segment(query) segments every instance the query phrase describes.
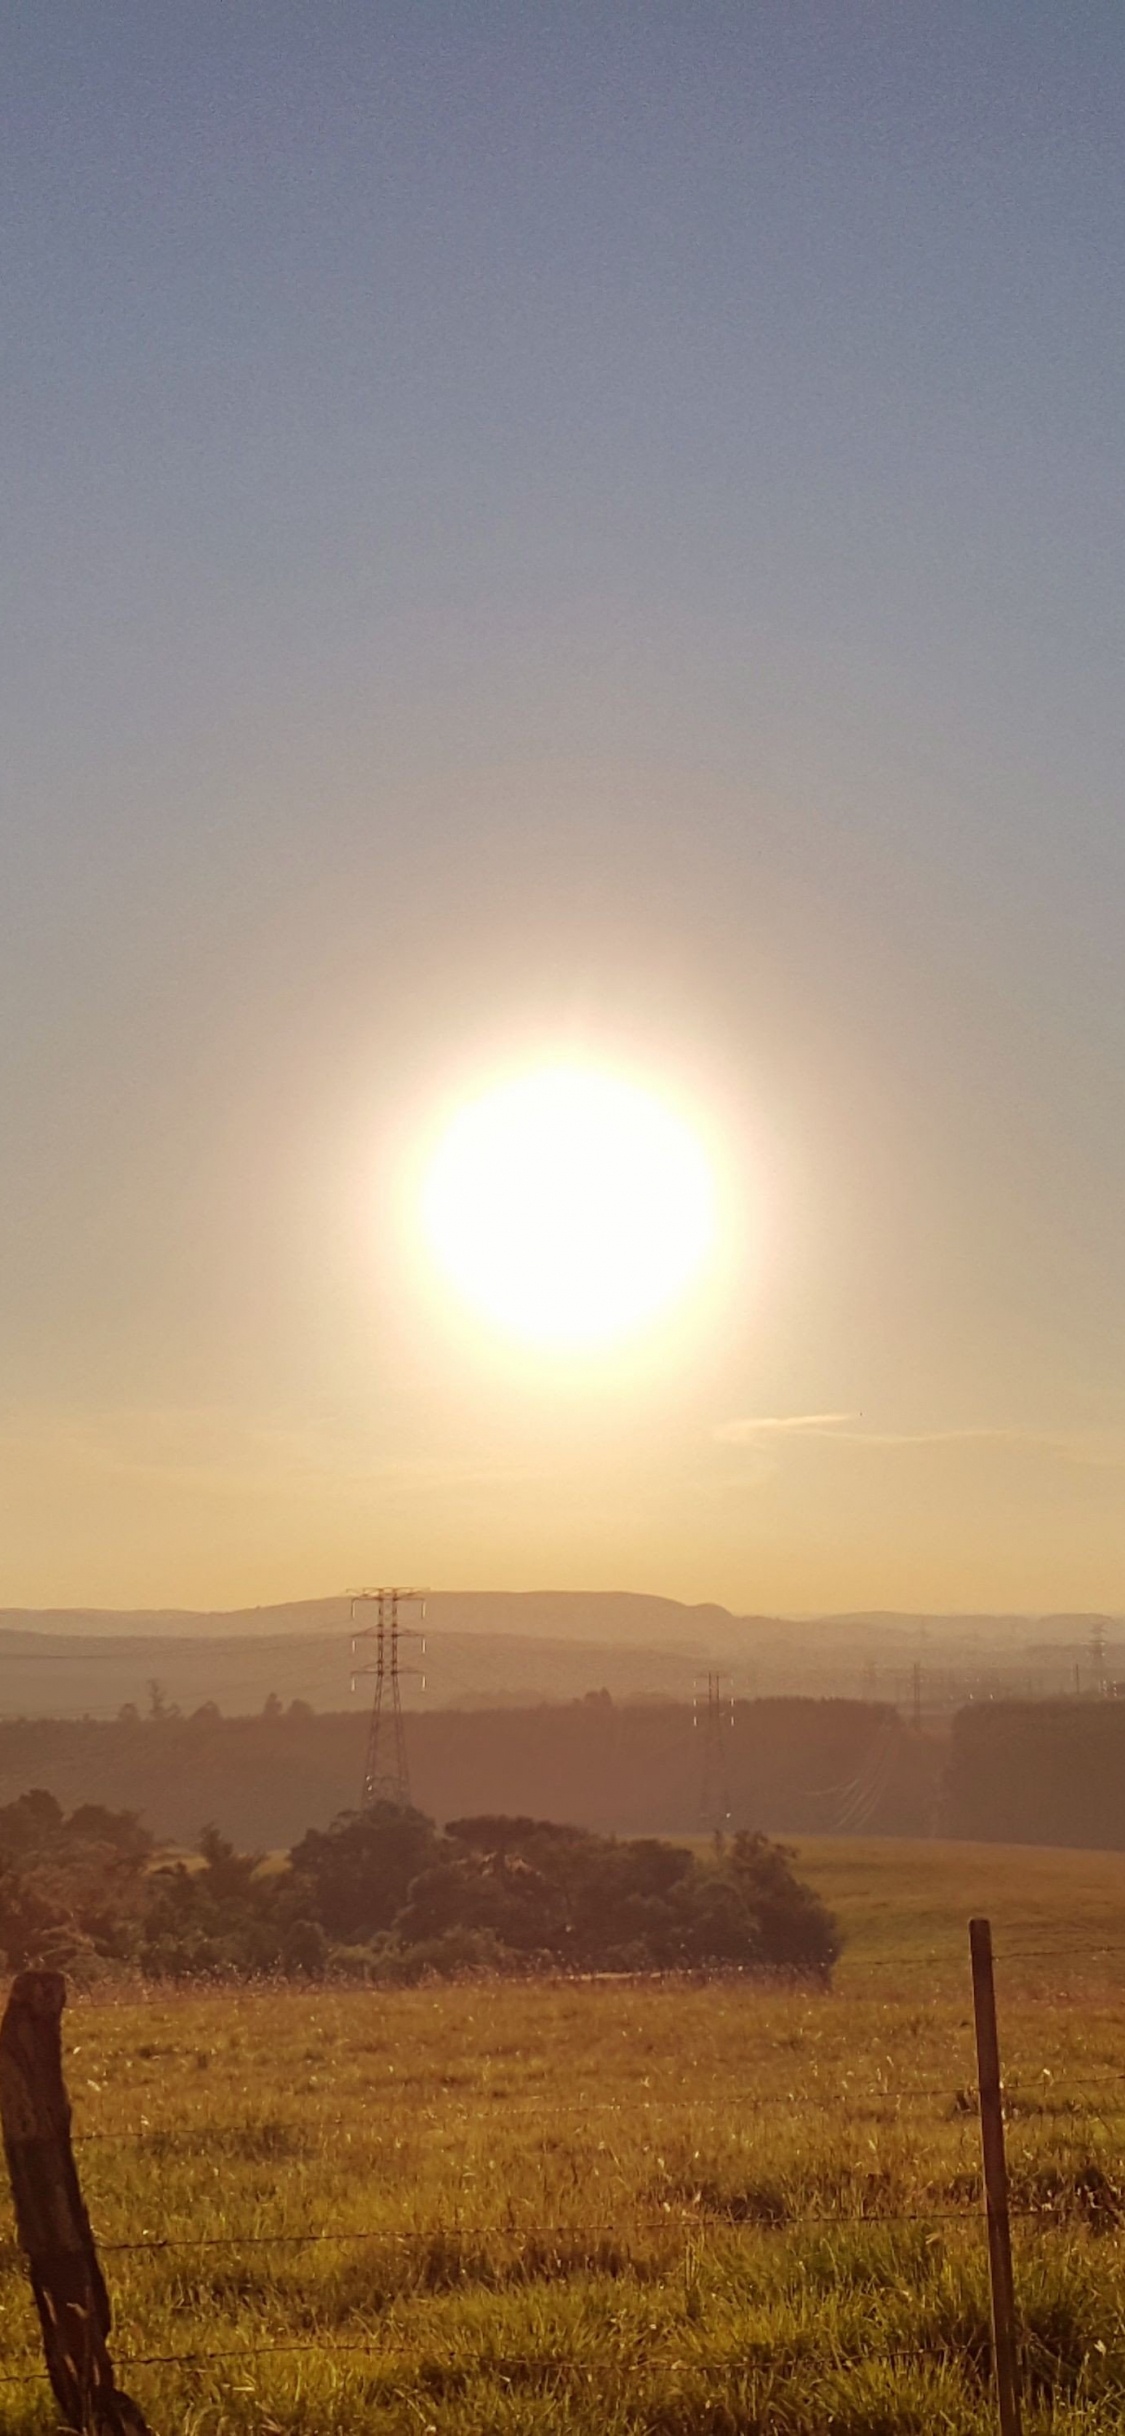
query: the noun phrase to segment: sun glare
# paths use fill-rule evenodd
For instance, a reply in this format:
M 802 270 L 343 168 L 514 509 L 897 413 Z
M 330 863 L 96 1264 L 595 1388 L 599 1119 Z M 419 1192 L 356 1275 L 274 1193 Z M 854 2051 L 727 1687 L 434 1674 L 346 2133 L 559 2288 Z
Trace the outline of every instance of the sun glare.
M 555 1065 L 503 1082 L 460 1108 L 442 1137 L 425 1179 L 422 1214 L 429 1247 L 450 1282 L 477 1313 L 523 1341 L 564 1349 L 594 1346 L 630 1334 L 681 1296 L 706 1264 L 716 1232 L 715 1183 L 703 1146 L 683 1119 L 653 1095 L 622 1077 L 576 1066 Z

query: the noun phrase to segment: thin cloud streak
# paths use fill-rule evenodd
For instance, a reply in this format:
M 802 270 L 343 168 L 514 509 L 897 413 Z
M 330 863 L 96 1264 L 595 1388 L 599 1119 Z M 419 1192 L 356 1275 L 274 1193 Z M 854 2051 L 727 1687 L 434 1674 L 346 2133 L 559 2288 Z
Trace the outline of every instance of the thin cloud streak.
M 736 1418 L 716 1426 L 711 1434 L 716 1443 L 753 1449 L 765 1438 L 789 1435 L 825 1440 L 845 1447 L 873 1451 L 982 1445 L 1004 1447 L 1049 1456 L 1070 1465 L 1107 1470 L 1125 1469 L 1125 1437 L 1116 1432 L 1064 1432 L 1008 1425 L 974 1424 L 910 1431 L 876 1430 L 853 1426 L 863 1418 L 854 1412 Z
M 737 1418 L 718 1425 L 711 1431 L 715 1442 L 737 1445 L 752 1445 L 759 1437 L 769 1434 L 797 1434 L 836 1436 L 850 1423 L 857 1421 L 861 1416 L 853 1412 L 824 1413 Z

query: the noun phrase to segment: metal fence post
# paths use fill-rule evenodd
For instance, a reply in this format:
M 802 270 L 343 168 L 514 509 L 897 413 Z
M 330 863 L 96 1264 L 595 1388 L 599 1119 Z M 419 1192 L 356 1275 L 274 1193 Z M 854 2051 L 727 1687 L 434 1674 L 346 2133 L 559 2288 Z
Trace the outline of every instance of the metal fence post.
M 1002 2093 L 990 1921 L 976 1917 L 969 1922 L 970 1949 L 991 2294 L 994 2369 L 1001 2436 L 1022 2436 Z

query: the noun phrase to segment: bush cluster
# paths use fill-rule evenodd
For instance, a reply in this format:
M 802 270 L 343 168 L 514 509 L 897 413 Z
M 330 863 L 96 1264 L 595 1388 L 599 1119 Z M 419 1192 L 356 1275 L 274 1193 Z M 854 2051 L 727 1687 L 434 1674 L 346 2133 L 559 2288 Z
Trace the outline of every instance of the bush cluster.
M 79 1970 L 134 1960 L 142 1933 L 151 1837 L 134 1814 L 91 1803 L 79 1806 L 67 1818 L 52 1793 L 35 1789 L 0 1807 L 0 1960 L 13 1970 L 33 1964 Z
M 795 1875 L 789 1850 L 759 1834 L 740 1833 L 703 1854 L 657 1839 L 621 1840 L 536 1819 L 486 1816 L 456 1820 L 442 1831 L 418 1811 L 385 1803 L 341 1816 L 326 1830 L 311 1829 L 278 1866 L 239 1852 L 213 1825 L 203 1829 L 194 1860 L 154 1861 L 148 1836 L 133 1815 L 85 1807 L 66 1819 L 51 1795 L 33 1792 L 0 1811 L 0 1943 L 10 1968 L 41 1960 L 72 1968 L 131 1963 L 152 1978 L 348 1973 L 385 1980 L 492 1971 L 640 1972 L 772 1968 L 827 1978 L 839 1949 L 836 1925 L 814 1892 Z

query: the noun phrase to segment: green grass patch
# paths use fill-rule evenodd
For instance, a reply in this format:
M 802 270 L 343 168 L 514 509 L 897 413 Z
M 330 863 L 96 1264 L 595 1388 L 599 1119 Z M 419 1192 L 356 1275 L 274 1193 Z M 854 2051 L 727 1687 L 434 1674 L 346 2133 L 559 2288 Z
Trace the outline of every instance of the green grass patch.
M 995 1921 L 1029 2436 L 1107 2436 L 1125 2417 L 1125 1857 L 870 1842 L 801 1844 L 800 1865 L 841 1917 L 849 1943 L 831 1993 L 731 1983 L 483 1983 L 439 1988 L 104 1992 L 74 2002 L 64 2021 L 81 2172 L 114 2300 L 116 2357 L 161 2436 L 596 2436 L 981 2436 L 994 2425 L 965 1928 L 971 1910 Z M 3 2375 L 38 2366 L 31 2304 L 8 2220 L 0 2216 L 0 2345 Z M 45 2387 L 0 2383 L 0 2436 L 44 2436 L 56 2425 Z

